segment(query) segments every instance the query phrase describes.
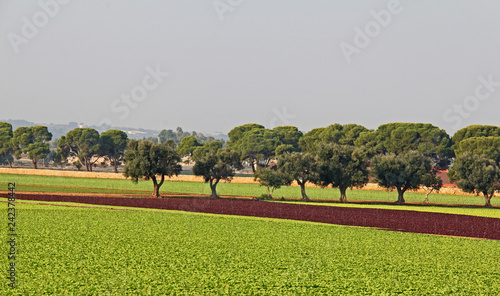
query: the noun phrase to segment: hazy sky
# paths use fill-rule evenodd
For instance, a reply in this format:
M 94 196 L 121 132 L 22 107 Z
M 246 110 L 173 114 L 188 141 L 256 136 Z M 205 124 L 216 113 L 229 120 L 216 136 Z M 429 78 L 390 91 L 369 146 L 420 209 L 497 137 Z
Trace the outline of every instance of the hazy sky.
M 373 129 L 383 123 L 400 121 L 433 123 L 451 133 L 470 124 L 500 125 L 500 1 L 484 0 L 453 1 L 425 0 L 419 1 L 271 0 L 83 1 L 44 0 L 38 1 L 0 0 L 0 119 L 22 119 L 43 123 L 64 123 L 75 121 L 91 125 L 104 124 L 159 129 L 181 126 L 186 130 L 227 132 L 234 126 L 255 121 L 266 126 L 295 125 L 304 131 L 335 123 L 357 123 Z

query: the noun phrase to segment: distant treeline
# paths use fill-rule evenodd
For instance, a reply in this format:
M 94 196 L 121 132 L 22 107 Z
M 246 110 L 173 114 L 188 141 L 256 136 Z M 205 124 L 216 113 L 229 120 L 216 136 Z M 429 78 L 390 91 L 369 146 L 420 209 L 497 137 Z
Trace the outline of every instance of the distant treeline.
M 84 166 L 88 171 L 92 171 L 92 166 L 103 165 L 107 163 L 116 168 L 123 163 L 123 153 L 129 138 L 128 134 L 119 129 L 109 129 L 101 133 L 97 129 L 78 127 L 77 122 L 72 122 L 63 128 L 72 127 L 66 134 L 55 139 L 47 126 L 41 125 L 36 125 L 24 120 L 14 120 L 14 125 L 27 124 L 27 126 L 19 126 L 13 130 L 13 124 L 6 122 L 0 122 L 0 164 L 7 165 L 13 169 L 15 159 L 19 159 L 24 155 L 32 161 L 33 168 L 37 168 L 40 161 L 46 166 L 50 164 L 62 168 L 67 165 L 73 165 L 80 170 Z M 172 141 L 177 144 L 184 138 L 190 136 L 195 137 L 198 142 L 203 143 L 214 141 L 214 137 L 195 132 L 184 132 L 181 127 L 177 127 L 176 132 L 170 129 L 161 131 L 156 137 L 146 138 L 156 143 L 164 143 L 168 141 Z

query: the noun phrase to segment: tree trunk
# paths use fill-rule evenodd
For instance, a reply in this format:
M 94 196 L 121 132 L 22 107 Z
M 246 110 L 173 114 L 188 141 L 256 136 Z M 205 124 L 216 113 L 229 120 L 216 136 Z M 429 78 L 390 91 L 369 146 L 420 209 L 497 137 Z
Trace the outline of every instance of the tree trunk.
M 340 192 L 341 194 L 340 198 L 340 202 L 346 202 L 347 200 L 346 196 L 346 192 L 347 188 L 341 187 L 339 187 Z
M 159 198 L 160 196 L 159 190 L 161 186 L 162 186 L 164 182 L 165 176 L 164 174 L 161 174 L 161 178 L 160 183 L 159 181 L 157 188 L 158 186 L 157 195 Z
M 91 165 L 90 164 L 90 160 L 86 157 L 83 158 L 84 164 L 86 166 L 86 170 L 90 172 L 92 171 Z
M 253 160 L 250 162 L 253 174 L 255 174 L 256 170 L 255 168 L 255 164 Z
M 161 186 L 161 184 L 158 184 L 156 177 L 157 176 L 153 176 L 151 179 L 154 185 L 154 189 L 152 195 L 153 198 L 159 198 L 160 196 L 159 190 Z
M 9 158 L 8 156 L 7 159 L 7 160 L 9 164 L 9 168 L 13 168 L 13 166 L 12 162 Z
M 424 203 L 428 203 L 429 202 L 428 197 L 430 193 L 431 192 L 426 192 L 426 196 L 424 202 Z
M 426 192 L 426 196 L 424 202 L 424 203 L 428 203 L 429 202 L 428 198 L 430 194 L 435 190 L 433 188 L 431 189 L 430 190 Z
M 211 178 L 210 183 L 211 193 L 210 198 L 217 199 L 219 199 L 219 195 L 218 197 L 216 190 L 216 187 L 219 181 L 219 179 L 215 180 L 215 182 L 214 183 L 212 179 Z
M 273 199 L 273 192 L 272 192 L 270 187 L 268 185 L 267 190 L 267 198 L 265 199 Z
M 301 181 L 300 183 L 298 182 L 299 186 L 300 185 L 302 197 L 302 200 L 309 201 L 310 201 L 309 197 L 306 195 L 305 186 L 305 182 Z
M 484 195 L 485 197 L 485 207 L 492 207 L 491 200 L 491 199 L 493 195 L 493 193 L 490 195 L 486 194 Z
M 159 192 L 159 188 L 158 184 L 154 182 L 154 188 L 152 196 L 155 198 L 159 198 L 160 196 Z
M 117 163 L 116 159 L 112 161 L 113 166 L 114 168 L 114 172 L 117 173 L 118 173 L 117 167 Z
M 35 158 L 33 159 L 32 160 L 34 170 L 35 169 L 37 169 L 37 159 Z
M 399 204 L 403 204 L 405 203 L 404 196 L 403 197 L 404 193 L 404 190 L 400 188 L 397 188 L 398 195 L 398 199 L 396 203 Z

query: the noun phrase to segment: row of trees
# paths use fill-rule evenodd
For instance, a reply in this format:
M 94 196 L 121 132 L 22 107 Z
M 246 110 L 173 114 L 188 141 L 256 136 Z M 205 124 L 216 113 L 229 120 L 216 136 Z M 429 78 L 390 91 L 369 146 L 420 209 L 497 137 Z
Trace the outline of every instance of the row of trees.
M 398 202 L 404 203 L 404 192 L 424 186 L 434 189 L 438 188 L 442 182 L 436 175 L 439 170 L 447 168 L 453 156 L 451 140 L 445 131 L 429 124 L 397 123 L 383 125 L 373 132 L 360 125 L 352 124 L 344 125 L 336 124 L 326 127 L 313 129 L 304 135 L 294 127 L 286 126 L 269 130 L 260 125 L 252 124 L 236 127 L 229 134 L 230 139 L 228 146 L 241 153 L 242 159 L 249 162 L 254 170 L 256 179 L 266 186 L 270 195 L 272 190 L 290 184 L 294 181 L 300 186 L 303 199 L 308 200 L 305 190 L 306 183 L 310 182 L 325 187 L 330 186 L 339 188 L 341 202 L 346 200 L 346 189 L 354 187 L 361 187 L 369 181 L 369 170 L 372 176 L 382 186 L 396 189 L 399 193 Z M 269 162 L 274 159 L 276 163 L 269 168 Z
M 500 189 L 500 127 L 473 125 L 460 130 L 451 139 L 444 130 L 430 124 L 410 123 L 388 123 L 373 131 L 357 124 L 337 125 L 314 129 L 304 134 L 292 126 L 283 126 L 269 129 L 257 124 L 246 124 L 233 128 L 229 133 L 229 141 L 225 143 L 194 134 L 184 133 L 180 128 L 175 132 L 176 138 L 166 137 L 156 143 L 146 140 L 129 140 L 125 132 L 118 130 L 109 130 L 100 134 L 97 130 L 89 128 L 75 128 L 59 139 L 57 152 L 54 156 L 54 163 L 62 165 L 73 159 L 76 166 L 83 166 L 90 172 L 97 161 L 104 158 L 115 168 L 125 161 L 125 175 L 136 180 L 140 178 L 152 179 L 155 185 L 155 196 L 159 195 L 159 189 L 165 177 L 180 173 L 180 158 L 186 156 L 194 162 L 193 173 L 202 177 L 211 185 L 212 197 L 217 198 L 216 187 L 221 180 L 230 181 L 236 171 L 242 169 L 245 164 L 251 167 L 254 177 L 267 187 L 269 197 L 273 189 L 296 182 L 301 188 L 303 199 L 308 200 L 305 185 L 309 182 L 325 187 L 329 186 L 339 188 L 341 201 L 347 200 L 346 189 L 365 185 L 371 178 L 381 186 L 394 189 L 398 192 L 398 203 L 404 203 L 404 193 L 409 190 L 425 187 L 430 191 L 441 189 L 442 181 L 436 174 L 441 170 L 446 170 L 453 163 L 448 176 L 464 191 L 483 194 L 488 206 L 494 193 Z M 13 157 L 19 158 L 23 152 L 31 159 L 36 169 L 38 160 L 47 156 L 50 152 L 48 143 L 52 136 L 45 126 L 21 127 L 13 131 L 9 123 L 0 123 L 0 160 L 12 166 Z
M 53 161 L 55 166 L 62 166 L 67 165 L 69 161 L 79 169 L 83 167 L 89 172 L 100 161 L 104 160 L 110 163 L 116 173 L 118 167 L 123 163 L 128 137 L 126 133 L 115 129 L 107 130 L 101 134 L 93 128 L 76 128 L 70 131 L 65 135 L 51 143 L 52 135 L 45 126 L 20 127 L 13 132 L 11 123 L 0 122 L 0 164 L 8 164 L 12 169 L 14 160 L 20 158 L 24 153 L 33 161 L 33 168 L 37 168 L 37 162 L 43 159 Z M 157 137 L 149 139 L 156 143 L 164 143 L 168 141 L 177 144 L 185 138 L 184 144 L 194 141 L 201 143 L 211 142 L 216 140 L 212 137 L 207 137 L 200 133 L 192 132 L 193 133 L 184 132 L 179 126 L 175 132 L 171 130 L 162 130 Z M 58 146 L 56 151 L 50 149 L 50 143 Z
M 75 128 L 67 133 L 66 136 L 62 136 L 58 141 L 57 153 L 54 160 L 57 165 L 63 165 L 68 162 L 68 158 L 77 158 L 78 160 L 72 163 L 78 167 L 85 166 L 86 170 L 91 172 L 93 167 L 99 159 L 103 158 L 108 161 L 114 169 L 115 173 L 118 172 L 117 167 L 123 162 L 125 150 L 127 146 L 128 137 L 126 133 L 120 130 L 113 129 L 105 131 L 101 135 L 97 130 L 90 128 Z
M 57 151 L 52 153 L 53 159 L 55 165 L 63 165 L 67 163 L 69 158 L 76 157 L 78 160 L 72 164 L 78 167 L 85 166 L 88 171 L 92 171 L 92 166 L 101 158 L 107 159 L 114 167 L 116 173 L 118 165 L 122 162 L 128 138 L 125 132 L 118 130 L 109 130 L 99 135 L 97 130 L 89 128 L 75 128 L 59 139 Z M 20 159 L 22 154 L 26 154 L 32 163 L 35 170 L 39 160 L 44 159 L 51 154 L 49 143 L 52 139 L 52 135 L 45 126 L 20 127 L 13 131 L 11 124 L 4 122 L 0 122 L 0 163 L 7 163 L 12 169 L 14 158 Z
M 168 129 L 169 130 L 164 129 L 159 133 L 158 137 L 159 143 L 164 143 L 170 140 L 177 144 L 181 142 L 184 138 L 191 136 L 195 138 L 198 142 L 203 143 L 211 142 L 215 140 L 215 138 L 211 136 L 206 136 L 201 133 L 198 133 L 194 131 L 190 133 L 188 132 L 183 131 L 182 127 L 177 127 L 175 131 Z
M 11 124 L 4 122 L 0 122 L 0 163 L 8 163 L 9 167 L 13 166 L 14 157 L 19 159 L 23 153 L 27 155 L 32 162 L 34 168 L 37 168 L 38 160 L 45 158 L 50 152 L 50 150 L 48 142 L 52 139 L 52 135 L 45 126 L 20 127 L 13 131 Z
M 155 188 L 154 196 L 159 196 L 159 186 L 164 181 L 156 182 L 153 177 L 160 164 L 176 159 L 166 171 L 157 170 L 161 181 L 166 176 L 176 175 L 181 171 L 174 164 L 182 156 L 187 156 L 194 162 L 193 173 L 204 178 L 210 185 L 212 198 L 217 198 L 216 186 L 222 180 L 230 181 L 236 171 L 242 169 L 245 162 L 252 168 L 255 178 L 268 189 L 268 197 L 275 188 L 295 182 L 300 186 L 303 199 L 309 200 L 306 191 L 306 183 L 312 183 L 322 186 L 339 188 L 341 201 L 347 201 L 347 188 L 364 186 L 371 178 L 381 186 L 398 191 L 398 203 L 404 203 L 404 192 L 424 187 L 430 192 L 441 189 L 442 181 L 437 175 L 438 171 L 447 169 L 454 160 L 449 174 L 452 180 L 456 180 L 459 187 L 467 192 L 483 193 L 487 207 L 491 205 L 491 196 L 500 189 L 500 177 L 498 163 L 500 132 L 500 127 L 471 126 L 459 131 L 456 140 L 450 138 L 445 131 L 429 124 L 391 123 L 380 126 L 375 132 L 355 124 L 343 125 L 338 124 L 316 129 L 303 135 L 296 127 L 286 126 L 269 129 L 257 124 L 247 124 L 233 128 L 229 133 L 229 142 L 224 146 L 222 142 L 214 141 L 202 144 L 193 136 L 184 137 L 178 145 L 172 141 L 159 144 L 133 141 L 129 142 L 129 152 L 125 158 L 125 175 L 135 180 L 143 177 L 154 180 Z M 151 153 L 155 151 L 165 151 L 162 158 L 160 153 Z M 145 155 L 157 157 L 148 159 Z
M 491 199 L 494 193 L 500 190 L 498 173 L 500 142 L 500 128 L 492 126 L 470 126 L 458 131 L 452 140 L 443 130 L 429 124 L 393 123 L 380 126 L 376 131 L 370 131 L 359 125 L 336 125 L 312 130 L 299 139 L 298 143 L 302 152 L 296 155 L 280 156 L 276 149 L 277 164 L 273 175 L 271 171 L 263 171 L 255 177 L 269 188 L 269 184 L 277 186 L 289 184 L 293 178 L 302 187 L 303 197 L 307 199 L 304 183 L 311 182 L 323 186 L 339 187 L 341 194 L 341 200 L 346 200 L 345 189 L 364 185 L 370 175 L 380 186 L 395 189 L 398 193 L 398 203 L 404 203 L 404 193 L 408 190 L 425 187 L 428 193 L 441 188 L 442 180 L 437 176 L 437 172 L 447 169 L 454 160 L 448 176 L 464 191 L 484 195 L 486 206 L 491 206 Z

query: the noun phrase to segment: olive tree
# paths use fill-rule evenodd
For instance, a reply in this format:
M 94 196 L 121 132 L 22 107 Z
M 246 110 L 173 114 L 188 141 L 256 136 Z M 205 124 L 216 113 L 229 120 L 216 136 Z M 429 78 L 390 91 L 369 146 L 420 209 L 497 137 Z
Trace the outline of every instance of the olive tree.
M 197 176 L 202 176 L 205 182 L 210 184 L 211 193 L 210 198 L 219 199 L 216 189 L 217 184 L 222 180 L 230 182 L 234 176 L 235 170 L 239 170 L 243 168 L 241 161 L 241 155 L 230 148 L 222 148 L 222 143 L 218 141 L 213 141 L 196 148 L 193 152 L 192 160 L 196 163 L 195 164 L 192 169 L 193 173 Z
M 254 175 L 254 179 L 260 183 L 260 185 L 266 187 L 267 193 L 265 194 L 265 198 L 272 199 L 272 195 L 275 190 L 280 188 L 288 182 L 285 176 L 274 168 L 259 168 Z
M 500 168 L 495 161 L 483 155 L 474 154 L 470 152 L 466 152 L 456 158 L 448 174 L 451 181 L 456 181 L 459 188 L 465 192 L 478 194 L 482 193 L 485 199 L 485 207 L 492 207 L 491 200 L 495 192 L 500 190 Z
M 156 198 L 160 197 L 159 189 L 163 184 L 166 176 L 171 177 L 178 174 L 183 170 L 179 163 L 180 159 L 173 147 L 168 142 L 163 144 L 157 144 L 147 140 L 135 140 L 131 139 L 128 143 L 127 149 L 125 153 L 125 165 L 123 175 L 128 178 L 131 178 L 133 182 L 137 183 L 139 178 L 142 178 L 146 180 L 152 180 L 154 187 L 152 196 Z
M 301 190 L 302 199 L 308 201 L 310 200 L 306 193 L 305 185 L 309 182 L 313 183 L 318 179 L 317 164 L 316 157 L 312 154 L 308 153 L 291 152 L 293 153 L 284 153 L 278 156 L 277 161 L 277 165 L 278 171 L 285 176 L 286 185 L 290 185 L 294 180 L 300 186 Z
M 443 183 L 442 179 L 438 176 L 437 177 L 437 172 L 431 172 L 431 174 L 427 174 L 423 176 L 423 179 L 422 186 L 424 189 L 426 194 L 425 198 L 424 203 L 428 203 L 429 201 L 429 196 L 433 191 L 439 192 L 443 185 Z
M 417 189 L 426 184 L 430 180 L 435 172 L 431 159 L 416 151 L 409 151 L 397 155 L 393 153 L 382 155 L 376 155 L 371 162 L 371 172 L 380 186 L 390 189 L 396 189 L 398 193 L 398 198 L 397 203 L 401 204 L 405 203 L 404 194 L 407 190 Z
M 340 201 L 343 202 L 347 201 L 346 192 L 348 188 L 361 187 L 365 185 L 368 181 L 368 158 L 366 153 L 362 149 L 348 145 L 324 144 L 318 146 L 318 170 L 319 174 L 316 183 L 322 187 L 326 187 L 330 185 L 335 188 L 339 188 L 340 192 Z

